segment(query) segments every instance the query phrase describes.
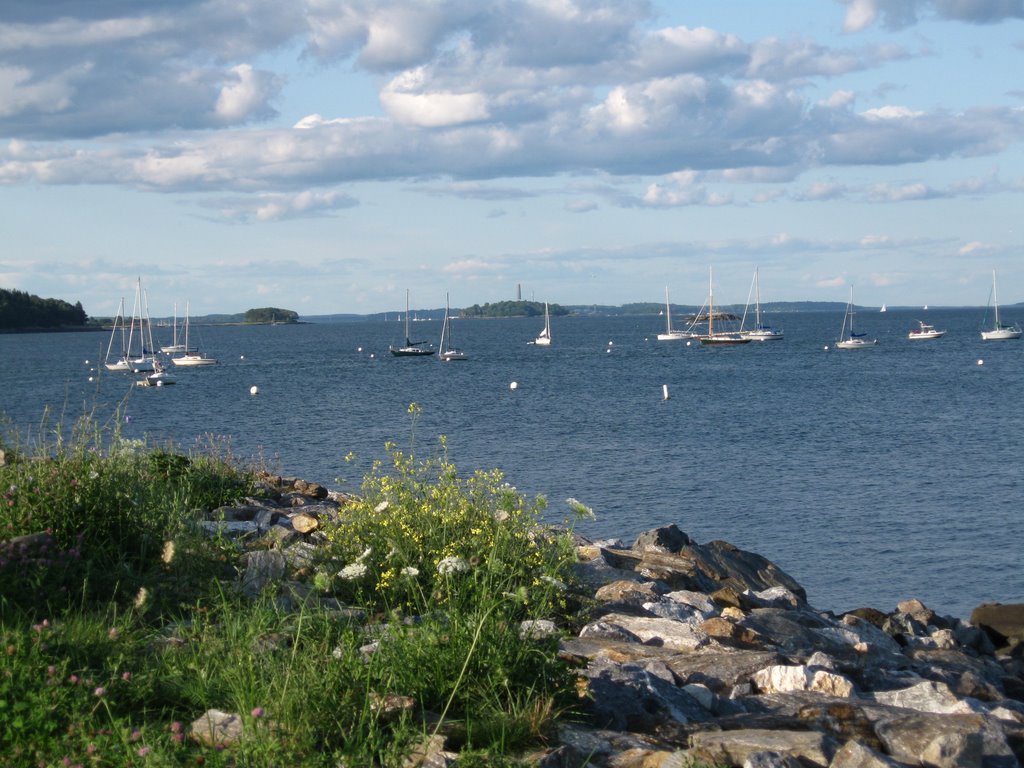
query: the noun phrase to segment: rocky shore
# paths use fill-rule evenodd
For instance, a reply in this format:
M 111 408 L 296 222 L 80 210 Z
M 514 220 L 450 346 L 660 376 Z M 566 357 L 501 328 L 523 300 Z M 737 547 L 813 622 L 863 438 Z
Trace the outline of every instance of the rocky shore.
M 1017 766 L 1024 755 L 1024 605 L 980 605 L 967 621 L 938 615 L 913 598 L 888 611 L 866 607 L 839 615 L 813 608 L 803 588 L 768 559 L 718 540 L 698 545 L 673 524 L 641 533 L 633 542 L 577 540 L 580 613 L 571 626 L 538 618 L 520 629 L 525 643 L 540 633 L 558 633 L 562 657 L 575 666 L 585 720 L 563 723 L 554 744 L 524 759 L 541 768 L 681 768 L 697 761 L 724 766 L 858 768 L 876 766 Z M 308 581 L 324 526 L 342 516 L 350 497 L 295 478 L 270 477 L 264 483 L 265 497 L 211 511 L 203 525 L 209 534 L 237 539 L 243 555 L 238 587 L 253 597 L 272 584 L 280 599 L 352 614 L 352 609 L 317 594 Z M 210 710 L 192 725 L 193 737 L 225 742 L 244 735 L 231 727 L 235 714 Z M 440 734 L 408 762 L 408 766 L 458 766 Z

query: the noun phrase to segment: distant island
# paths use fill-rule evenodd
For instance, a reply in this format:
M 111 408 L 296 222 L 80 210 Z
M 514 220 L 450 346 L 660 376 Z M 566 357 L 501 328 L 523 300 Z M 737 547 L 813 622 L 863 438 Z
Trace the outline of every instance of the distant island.
M 0 332 L 99 330 L 110 327 L 114 321 L 113 317 L 89 317 L 84 310 L 80 301 L 72 305 L 64 300 L 53 298 L 44 298 L 18 290 L 0 289 Z M 191 318 L 191 322 L 198 324 L 294 324 L 300 321 L 298 313 L 292 310 L 274 307 L 252 308 L 243 313 L 228 315 L 211 315 Z M 171 318 L 152 318 L 153 323 L 170 324 Z

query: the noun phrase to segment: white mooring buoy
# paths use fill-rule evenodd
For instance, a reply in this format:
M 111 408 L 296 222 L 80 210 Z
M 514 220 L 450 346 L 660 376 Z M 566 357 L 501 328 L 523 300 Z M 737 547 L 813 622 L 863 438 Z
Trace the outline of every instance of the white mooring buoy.
M 976 364 L 980 366 L 984 364 L 984 363 L 983 359 L 978 359 Z
M 259 390 L 257 386 L 253 385 L 249 390 L 251 395 L 257 395 Z
M 516 390 L 518 387 L 518 382 L 514 381 L 510 383 L 510 390 Z

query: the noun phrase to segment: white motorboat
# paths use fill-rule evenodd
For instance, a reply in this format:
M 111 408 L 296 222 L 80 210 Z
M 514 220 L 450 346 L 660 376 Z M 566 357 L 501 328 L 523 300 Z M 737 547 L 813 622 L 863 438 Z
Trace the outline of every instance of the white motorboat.
M 937 330 L 934 326 L 919 320 L 919 328 L 915 329 L 911 329 L 908 333 L 908 338 L 912 340 L 923 340 L 940 338 L 947 332 L 944 330 Z

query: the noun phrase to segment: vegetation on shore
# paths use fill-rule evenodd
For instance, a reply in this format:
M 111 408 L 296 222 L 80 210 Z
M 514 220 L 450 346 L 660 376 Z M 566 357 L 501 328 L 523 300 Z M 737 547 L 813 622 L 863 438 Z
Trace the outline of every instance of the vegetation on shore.
M 544 302 L 528 301 L 503 301 L 494 303 L 476 304 L 460 310 L 460 317 L 468 318 L 499 317 L 528 317 L 543 316 L 545 307 Z M 569 315 L 570 310 L 557 304 L 548 304 L 549 314 L 555 316 Z
M 267 307 L 263 308 L 255 308 L 247 310 L 243 316 L 243 322 L 249 324 L 294 323 L 298 321 L 299 317 L 298 313 L 291 310 L 272 307 Z
M 572 550 L 567 535 L 547 533 L 538 525 L 544 499 L 529 501 L 508 486 L 498 471 L 461 476 L 445 454 L 443 438 L 436 455 L 423 460 L 389 446 L 389 458 L 367 474 L 360 497 L 347 506 L 304 578 L 352 610 L 329 612 L 309 604 L 296 608 L 266 592 L 253 601 L 236 589 L 240 552 L 231 540 L 201 537 L 196 525 L 203 512 L 258 493 L 257 468 L 245 468 L 217 442 L 187 455 L 141 443 L 85 420 L 69 438 L 38 445 L 0 444 L 0 722 L 0 766 L 71 765 L 257 765 L 398 766 L 415 746 L 440 729 L 460 748 L 460 765 L 514 766 L 519 753 L 537 742 L 575 698 L 574 678 L 556 654 L 556 640 L 522 639 L 520 621 L 564 615 Z M 241 715 L 246 738 L 233 745 L 205 745 L 190 737 L 189 724 L 211 707 Z M 409 697 L 416 707 L 396 713 L 378 706 L 386 697 Z
M 87 316 L 80 302 L 73 305 L 63 300 L 51 298 L 44 298 L 21 291 L 0 288 L 0 331 L 27 328 L 39 329 L 76 328 L 86 325 Z

